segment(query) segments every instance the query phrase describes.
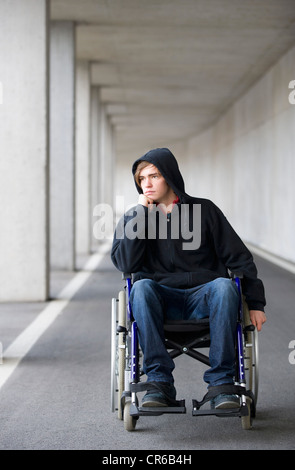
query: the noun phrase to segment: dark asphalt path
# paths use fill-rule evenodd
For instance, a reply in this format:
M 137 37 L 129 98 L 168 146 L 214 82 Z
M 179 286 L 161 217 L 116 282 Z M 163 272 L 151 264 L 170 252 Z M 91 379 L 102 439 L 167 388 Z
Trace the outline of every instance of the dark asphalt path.
M 123 423 L 110 411 L 110 324 L 111 300 L 122 286 L 120 273 L 114 270 L 107 255 L 101 263 L 61 313 L 30 350 L 0 390 L 1 406 L 0 449 L 24 449 L 28 450 L 47 449 L 158 450 L 251 449 L 294 449 L 295 409 L 294 404 L 295 366 L 289 363 L 289 342 L 295 339 L 295 276 L 261 259 L 256 259 L 259 273 L 265 284 L 267 299 L 267 322 L 259 335 L 260 349 L 259 374 L 260 382 L 257 414 L 252 431 L 243 431 L 239 418 L 191 417 L 191 398 L 201 399 L 207 389 L 201 378 L 205 367 L 188 357 L 176 358 L 175 380 L 179 398 L 186 398 L 187 414 L 140 418 L 135 433 L 124 432 Z M 0 304 L 0 323 L 1 339 L 5 351 L 10 342 L 37 316 L 46 304 Z M 54 293 L 77 273 L 54 273 L 52 287 Z M 10 359 L 4 357 L 4 362 Z

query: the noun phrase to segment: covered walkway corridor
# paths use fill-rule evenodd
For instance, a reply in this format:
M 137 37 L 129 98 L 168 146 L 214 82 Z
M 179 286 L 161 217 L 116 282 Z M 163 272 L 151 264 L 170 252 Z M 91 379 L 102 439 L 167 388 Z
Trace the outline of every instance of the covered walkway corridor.
M 109 361 L 110 301 L 121 286 L 120 275 L 111 265 L 109 251 L 114 224 L 125 208 L 137 201 L 137 195 L 131 176 L 132 162 L 151 148 L 168 147 L 176 155 L 189 194 L 214 200 L 253 253 L 266 288 L 268 321 L 261 335 L 261 406 L 256 430 L 247 435 L 243 448 L 295 448 L 290 436 L 295 420 L 292 409 L 295 367 L 289 345 L 295 339 L 294 314 L 295 234 L 294 230 L 295 176 L 295 0 L 156 0 L 1 0 L 0 5 L 0 324 L 0 341 L 3 348 L 3 362 L 0 366 L 0 390 L 3 425 L 0 432 L 0 448 L 170 449 L 237 448 L 237 433 L 225 440 L 228 420 L 193 421 L 188 412 L 172 440 L 163 430 L 174 426 L 173 416 L 143 423 L 132 444 L 109 409 Z M 189 401 L 195 393 L 202 395 L 202 385 L 193 379 L 184 386 L 185 366 L 181 361 L 178 371 L 179 393 Z

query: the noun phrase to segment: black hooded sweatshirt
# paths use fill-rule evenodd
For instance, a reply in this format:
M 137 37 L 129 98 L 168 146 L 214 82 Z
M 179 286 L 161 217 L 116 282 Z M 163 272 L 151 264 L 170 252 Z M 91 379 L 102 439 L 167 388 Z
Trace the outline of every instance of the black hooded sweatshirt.
M 150 150 L 133 164 L 132 171 L 134 176 L 138 164 L 142 161 L 147 161 L 156 166 L 168 184 L 179 198 L 173 209 L 172 213 L 164 216 L 166 227 L 165 235 L 161 235 L 163 216 L 158 208 L 154 204 L 152 211 L 140 204 L 128 211 L 119 222 L 115 232 L 111 256 L 113 263 L 120 271 L 133 273 L 134 283 L 139 279 L 148 278 L 167 286 L 184 289 L 194 287 L 211 281 L 219 277 L 229 278 L 229 270 L 242 275 L 243 292 L 250 309 L 264 310 L 265 302 L 264 288 L 261 280 L 257 278 L 257 270 L 251 254 L 234 230 L 218 207 L 208 199 L 191 197 L 186 193 L 183 179 L 174 156 L 167 148 Z M 194 224 L 198 223 L 199 234 L 197 246 L 193 242 Z M 172 227 L 178 226 L 177 238 L 171 228 L 173 215 L 177 214 L 176 223 Z M 138 192 L 142 194 L 142 190 L 135 182 Z M 198 207 L 199 212 L 194 212 L 194 208 Z M 200 215 L 199 219 L 196 214 Z

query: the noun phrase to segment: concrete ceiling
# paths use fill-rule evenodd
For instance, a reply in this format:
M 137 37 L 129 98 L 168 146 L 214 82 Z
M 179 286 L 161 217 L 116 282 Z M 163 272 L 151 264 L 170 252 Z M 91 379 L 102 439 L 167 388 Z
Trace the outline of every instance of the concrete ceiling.
M 51 20 L 71 20 L 76 22 L 76 58 L 89 61 L 91 69 L 91 83 L 100 87 L 101 100 L 105 104 L 110 119 L 113 125 L 118 157 L 127 157 L 131 160 L 150 148 L 168 145 L 197 134 L 210 126 L 278 60 L 295 42 L 295 0 L 51 0 Z

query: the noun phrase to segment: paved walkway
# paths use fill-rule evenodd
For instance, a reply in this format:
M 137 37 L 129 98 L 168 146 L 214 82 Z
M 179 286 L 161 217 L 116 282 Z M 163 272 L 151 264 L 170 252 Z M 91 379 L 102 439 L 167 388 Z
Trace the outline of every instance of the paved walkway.
M 135 433 L 125 432 L 122 424 L 110 410 L 110 325 L 111 300 L 122 286 L 120 274 L 112 266 L 108 256 L 91 257 L 90 263 L 77 273 L 53 272 L 51 287 L 53 301 L 46 303 L 14 303 L 0 304 L 0 338 L 4 351 L 4 359 L 0 369 L 1 424 L 0 433 L 0 449 L 64 449 L 141 450 L 256 449 L 295 449 L 294 437 L 295 421 L 294 401 L 295 367 L 289 361 L 289 342 L 295 339 L 294 317 L 295 295 L 295 276 L 260 259 L 255 259 L 261 276 L 265 284 L 268 302 L 267 311 L 268 320 L 259 336 L 260 342 L 260 383 L 257 414 L 252 431 L 243 431 L 239 418 L 191 417 L 191 398 L 200 399 L 206 391 L 202 376 L 205 367 L 188 357 L 177 358 L 175 376 L 178 398 L 186 398 L 187 414 L 140 418 Z M 57 299 L 57 294 L 62 291 L 61 299 Z

